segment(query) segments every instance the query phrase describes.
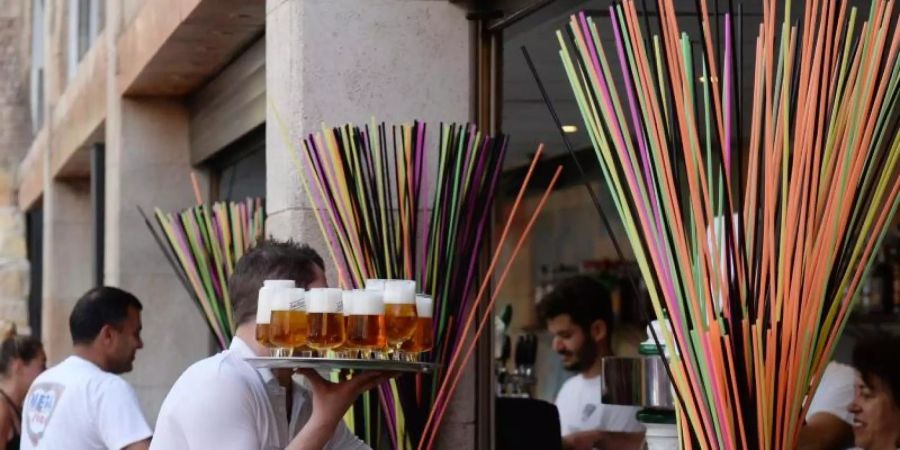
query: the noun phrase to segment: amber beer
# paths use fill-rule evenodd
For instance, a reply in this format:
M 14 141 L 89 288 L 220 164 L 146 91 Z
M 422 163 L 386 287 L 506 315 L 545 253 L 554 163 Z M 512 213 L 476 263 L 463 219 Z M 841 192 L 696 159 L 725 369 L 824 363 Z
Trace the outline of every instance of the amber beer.
M 307 310 L 308 330 L 307 345 L 315 350 L 324 351 L 335 349 L 343 344 L 345 337 L 345 321 L 341 306 L 342 290 L 329 288 L 316 288 L 310 290 L 307 295 Z
M 353 348 L 366 351 L 382 351 L 386 349 L 387 343 L 384 312 L 385 306 L 380 292 L 369 290 L 353 290 L 352 311 L 348 317 L 347 338 L 349 345 Z
M 345 338 L 343 344 L 334 349 L 335 353 L 335 357 L 344 358 L 351 358 L 355 356 L 358 349 L 352 345 L 346 337 L 346 333 L 348 329 L 348 322 L 350 313 L 353 309 L 354 299 L 353 290 L 343 290 L 341 308 L 343 316 L 345 331 Z
M 281 290 L 276 296 L 275 305 L 272 309 L 270 331 L 270 341 L 274 346 L 286 349 L 292 349 L 306 344 L 308 330 L 305 300 L 305 292 L 301 287 Z
M 283 289 L 294 288 L 295 284 L 293 280 L 265 280 L 258 294 L 256 325 L 256 340 L 262 345 L 268 347 L 272 347 L 270 340 L 270 329 L 272 310 L 278 292 Z
M 389 280 L 385 283 L 384 296 L 384 310 L 386 326 L 386 332 L 388 343 L 393 349 L 398 350 L 402 344 L 412 336 L 416 325 L 415 282 L 408 280 Z
M 402 345 L 401 350 L 408 353 L 415 354 L 431 351 L 433 344 L 433 299 L 429 295 L 416 295 L 416 304 L 417 318 L 415 330 L 411 338 Z

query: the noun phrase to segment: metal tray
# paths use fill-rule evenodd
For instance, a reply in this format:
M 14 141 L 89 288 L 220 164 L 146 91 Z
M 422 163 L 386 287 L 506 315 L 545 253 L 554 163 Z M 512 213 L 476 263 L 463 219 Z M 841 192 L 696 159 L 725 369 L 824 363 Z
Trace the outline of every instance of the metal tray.
M 375 360 L 340 358 L 300 357 L 252 357 L 245 360 L 256 368 L 307 368 L 333 370 L 371 370 L 405 372 L 424 373 L 430 373 L 439 368 L 438 364 L 423 362 L 410 362 L 390 360 Z

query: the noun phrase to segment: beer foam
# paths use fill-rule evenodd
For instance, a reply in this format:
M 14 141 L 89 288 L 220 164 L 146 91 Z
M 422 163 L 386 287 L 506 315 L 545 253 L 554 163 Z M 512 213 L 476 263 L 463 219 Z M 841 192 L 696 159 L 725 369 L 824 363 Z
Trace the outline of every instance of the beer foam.
M 289 311 L 291 308 L 291 289 L 280 289 L 273 293 L 271 297 L 270 309 L 273 311 Z
M 258 300 L 256 322 L 258 324 L 271 324 L 271 318 L 272 306 L 273 300 L 271 295 L 259 295 Z
M 342 291 L 342 309 L 344 316 L 352 315 L 355 305 L 355 300 L 354 295 L 355 291 L 347 290 Z
M 271 321 L 271 313 L 277 301 L 278 294 L 281 290 L 294 288 L 295 284 L 294 280 L 264 280 L 263 285 L 259 290 L 257 304 L 257 313 L 256 322 L 259 324 L 269 324 Z
M 415 304 L 415 281 L 409 280 L 386 280 L 384 292 L 384 304 Z
M 335 288 L 313 288 L 308 291 L 307 296 L 307 313 L 342 313 L 342 302 L 343 290 Z
M 384 302 L 379 292 L 368 290 L 359 290 L 354 291 L 355 297 L 353 300 L 353 315 L 384 315 Z
M 268 287 L 275 288 L 296 288 L 295 280 L 264 280 L 263 287 L 270 288 Z
M 416 295 L 416 304 L 417 316 L 424 318 L 429 318 L 433 317 L 433 300 L 431 296 L 425 295 Z
M 367 279 L 365 282 L 365 290 L 384 290 L 385 284 L 387 280 L 381 279 Z

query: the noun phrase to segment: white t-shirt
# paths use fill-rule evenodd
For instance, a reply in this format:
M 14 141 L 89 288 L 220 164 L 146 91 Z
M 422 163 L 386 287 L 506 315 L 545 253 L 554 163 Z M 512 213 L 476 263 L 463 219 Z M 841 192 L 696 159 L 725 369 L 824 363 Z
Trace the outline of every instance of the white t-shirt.
M 21 449 L 117 450 L 150 437 L 152 433 L 140 409 L 137 397 L 130 385 L 121 377 L 104 371 L 90 361 L 77 356 L 70 356 L 58 365 L 42 373 L 33 383 L 24 401 Z
M 560 416 L 561 431 L 564 436 L 580 431 L 595 430 L 618 432 L 644 432 L 644 426 L 637 421 L 636 415 L 640 408 L 631 406 L 609 405 L 602 403 L 602 377 L 586 378 L 580 374 L 571 378 L 564 383 L 557 396 L 556 403 Z
M 157 421 L 156 433 L 151 443 L 151 450 L 260 450 L 283 449 L 309 419 L 312 412 L 312 400 L 309 392 L 294 380 L 291 424 L 287 422 L 286 391 L 268 369 L 256 369 L 243 359 L 255 356 L 251 348 L 236 336 L 228 350 L 195 363 L 182 374 L 164 400 Z M 325 449 L 362 450 L 369 448 L 346 428 L 341 421 Z
M 818 388 L 811 402 L 806 418 L 808 420 L 816 413 L 825 412 L 833 415 L 852 426 L 852 416 L 848 408 L 854 397 L 854 384 L 856 376 L 856 370 L 851 366 L 831 361 L 826 367 Z

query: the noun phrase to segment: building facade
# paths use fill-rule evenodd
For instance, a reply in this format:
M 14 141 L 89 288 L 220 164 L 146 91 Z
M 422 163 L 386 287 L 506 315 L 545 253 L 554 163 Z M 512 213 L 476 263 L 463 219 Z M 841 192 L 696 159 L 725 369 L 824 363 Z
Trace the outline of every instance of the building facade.
M 16 56 L 0 62 L 0 183 L 0 316 L 42 337 L 51 364 L 61 361 L 71 350 L 67 319 L 74 303 L 88 288 L 99 284 L 114 285 L 135 293 L 143 303 L 144 349 L 139 351 L 134 371 L 126 376 L 137 391 L 146 415 L 152 424 L 167 391 L 186 366 L 216 351 L 206 326 L 148 231 L 137 208 L 175 211 L 195 203 L 190 177 L 192 171 L 201 179 L 201 195 L 210 200 L 265 196 L 267 208 L 267 233 L 278 238 L 292 238 L 325 248 L 291 162 L 290 147 L 323 123 L 367 122 L 373 115 L 387 122 L 476 120 L 477 31 L 469 17 L 471 5 L 441 0 L 2 0 L 0 51 Z M 479 432 L 473 364 L 443 429 L 440 446 L 476 447 Z M 277 127 L 276 114 L 289 124 L 287 134 Z

